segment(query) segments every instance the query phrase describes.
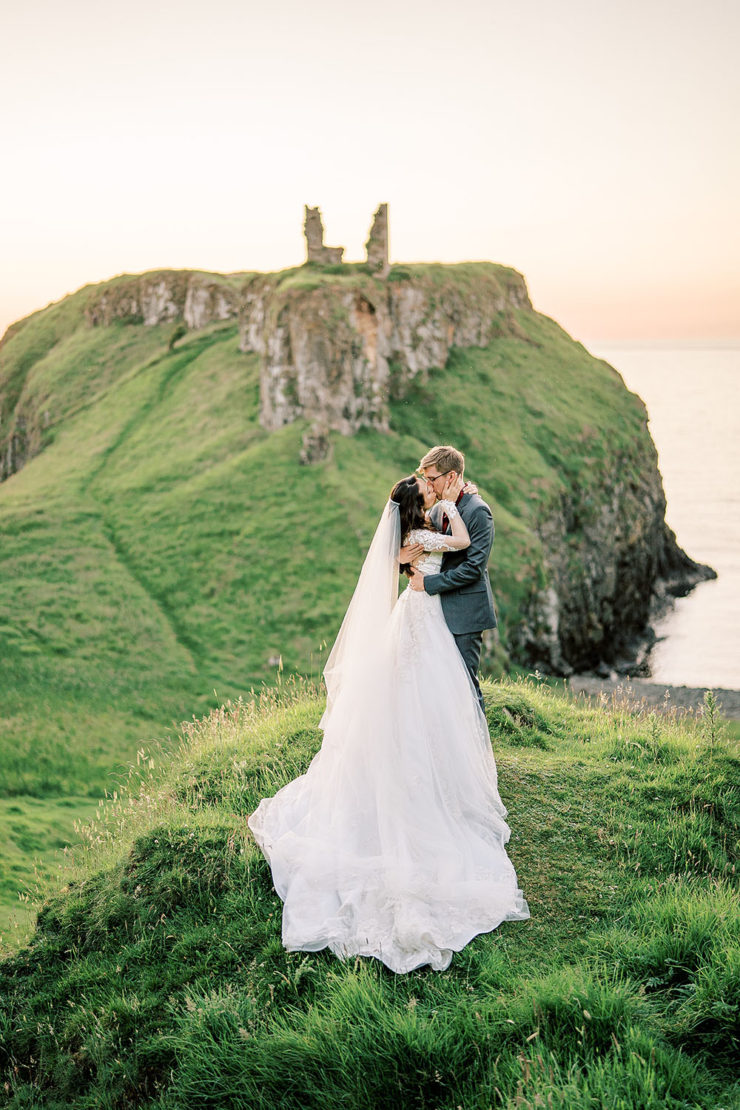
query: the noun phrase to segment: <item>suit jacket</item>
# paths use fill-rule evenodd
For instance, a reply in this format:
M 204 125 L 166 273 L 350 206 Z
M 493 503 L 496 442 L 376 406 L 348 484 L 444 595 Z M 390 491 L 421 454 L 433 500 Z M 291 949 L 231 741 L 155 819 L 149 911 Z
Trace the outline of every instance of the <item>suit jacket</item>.
M 465 550 L 445 552 L 440 572 L 424 577 L 424 588 L 428 594 L 440 594 L 443 613 L 452 634 L 462 634 L 496 627 L 497 621 L 487 566 L 494 539 L 494 526 L 491 508 L 478 494 L 464 494 L 457 507 L 470 535 L 470 545 Z M 443 511 L 437 504 L 431 511 L 432 520 L 439 528 Z M 447 535 L 452 531 L 448 526 Z

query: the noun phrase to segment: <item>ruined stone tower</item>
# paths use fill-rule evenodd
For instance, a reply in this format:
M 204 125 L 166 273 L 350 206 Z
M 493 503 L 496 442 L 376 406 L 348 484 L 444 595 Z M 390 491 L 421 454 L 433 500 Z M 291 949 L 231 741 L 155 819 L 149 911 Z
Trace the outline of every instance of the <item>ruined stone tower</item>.
M 366 252 L 367 264 L 373 272 L 377 272 L 380 277 L 385 278 L 389 271 L 388 226 L 388 203 L 382 203 L 374 214 L 374 219 L 366 245 Z
M 389 271 L 388 218 L 388 203 L 382 203 L 376 211 L 366 244 L 366 263 L 371 272 L 381 278 L 385 278 Z M 322 264 L 337 264 L 342 263 L 344 248 L 325 246 L 323 242 L 324 231 L 319 207 L 305 206 L 304 231 L 307 249 L 307 261 Z
M 304 232 L 307 246 L 307 261 L 325 264 L 334 264 L 341 263 L 344 250 L 344 247 L 328 247 L 323 244 L 323 227 L 319 207 L 312 208 L 305 206 Z

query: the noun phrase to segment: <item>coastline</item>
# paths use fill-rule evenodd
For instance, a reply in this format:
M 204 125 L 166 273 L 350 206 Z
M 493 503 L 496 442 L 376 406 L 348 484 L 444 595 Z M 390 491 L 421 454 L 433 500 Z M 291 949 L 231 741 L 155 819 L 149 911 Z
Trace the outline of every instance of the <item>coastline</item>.
M 666 519 L 682 547 L 701 563 L 711 565 L 717 573 L 715 581 L 700 582 L 686 594 L 677 581 L 654 597 L 644 644 L 635 644 L 634 658 L 612 668 L 577 667 L 579 673 L 607 679 L 622 675 L 622 683 L 633 677 L 656 685 L 733 691 L 740 688 L 737 660 L 740 656 L 740 560 L 740 519 L 737 514 L 737 475 L 740 471 L 740 414 L 735 406 L 717 404 L 717 398 L 732 396 L 740 369 L 740 350 L 737 343 L 613 343 L 593 342 L 589 348 L 617 369 L 628 388 L 643 399 L 649 415 L 649 429 L 657 449 L 667 502 Z M 725 695 L 728 707 L 734 699 L 732 693 Z
M 702 708 L 705 691 L 711 689 L 716 697 L 722 716 L 732 720 L 740 720 L 740 690 L 709 687 L 693 687 L 672 685 L 635 677 L 603 679 L 592 675 L 575 674 L 566 679 L 565 688 L 575 695 L 583 694 L 591 698 L 605 696 L 610 699 L 623 697 L 634 704 L 665 710 L 679 709 L 688 712 L 697 712 Z

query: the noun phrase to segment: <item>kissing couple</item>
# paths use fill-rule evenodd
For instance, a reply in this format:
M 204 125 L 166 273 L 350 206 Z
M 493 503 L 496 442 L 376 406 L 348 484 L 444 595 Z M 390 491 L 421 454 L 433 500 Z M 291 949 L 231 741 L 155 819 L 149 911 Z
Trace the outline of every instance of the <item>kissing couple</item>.
M 494 536 L 492 510 L 464 478 L 464 454 L 449 445 L 433 447 L 421 460 L 417 471 L 394 484 L 363 564 L 356 587 L 324 671 L 328 702 L 320 723 L 324 741 L 305 772 L 260 803 L 247 822 L 271 869 L 274 887 L 283 902 L 282 941 L 288 951 L 314 951 L 327 947 L 341 959 L 359 955 L 376 957 L 397 974 L 426 965 L 440 971 L 477 935 L 531 915 L 505 847 L 510 837 L 477 674 L 483 630 L 497 625 L 487 567 Z M 409 581 L 399 597 L 399 570 Z

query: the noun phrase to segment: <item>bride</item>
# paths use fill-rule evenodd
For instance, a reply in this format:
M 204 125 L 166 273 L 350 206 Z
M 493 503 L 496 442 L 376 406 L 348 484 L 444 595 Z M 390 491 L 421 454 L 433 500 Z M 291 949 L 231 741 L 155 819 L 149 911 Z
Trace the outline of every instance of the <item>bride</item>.
M 345 618 L 326 665 L 327 706 L 320 723 L 324 735 L 321 748 L 303 774 L 260 803 L 247 822 L 270 865 L 275 889 L 283 901 L 282 938 L 285 949 L 313 951 L 328 947 L 340 958 L 358 955 L 376 957 L 395 972 L 404 973 L 426 964 L 441 971 L 474 936 L 497 928 L 502 921 L 528 919 L 529 910 L 504 847 L 510 836 L 486 723 L 469 673 L 443 616 L 440 596 L 407 588 L 398 596 L 400 542 L 423 545 L 424 552 L 415 565 L 422 574 L 438 573 L 444 552 L 466 548 L 471 542 L 465 525 L 452 500 L 440 503 L 450 522 L 451 536 L 436 531 L 427 514 L 437 498 L 425 480 L 412 475 L 395 484 L 379 522 Z

